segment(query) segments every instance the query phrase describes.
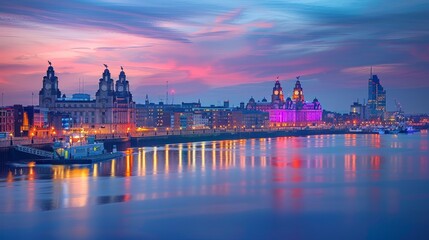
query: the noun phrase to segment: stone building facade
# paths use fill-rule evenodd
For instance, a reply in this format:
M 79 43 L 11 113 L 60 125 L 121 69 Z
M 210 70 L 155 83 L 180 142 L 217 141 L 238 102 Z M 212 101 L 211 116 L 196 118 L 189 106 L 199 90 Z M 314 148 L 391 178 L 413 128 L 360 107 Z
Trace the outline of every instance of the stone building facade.
M 322 106 L 316 97 L 312 102 L 305 101 L 303 89 L 298 77 L 292 92 L 292 97 L 284 98 L 283 90 L 278 79 L 277 79 L 273 88 L 271 101 L 269 104 L 267 101 L 257 102 L 251 97 L 245 109 L 252 110 L 258 110 L 268 112 L 271 126 L 304 126 L 316 124 L 322 122 Z
M 98 89 L 95 95 L 95 100 L 88 94 L 80 93 L 74 94 L 69 99 L 65 94 L 61 95 L 58 78 L 55 74 L 54 68 L 50 65 L 48 68 L 46 76 L 43 77 L 43 86 L 39 93 L 39 103 L 40 107 L 47 108 L 54 115 L 58 116 L 65 115 L 72 119 L 70 128 L 82 128 L 88 131 L 88 133 L 98 133 L 127 132 L 135 127 L 135 122 L 136 108 L 129 87 L 129 82 L 126 78 L 126 75 L 122 67 L 118 80 L 114 81 L 111 77 L 111 73 L 106 65 L 98 84 Z

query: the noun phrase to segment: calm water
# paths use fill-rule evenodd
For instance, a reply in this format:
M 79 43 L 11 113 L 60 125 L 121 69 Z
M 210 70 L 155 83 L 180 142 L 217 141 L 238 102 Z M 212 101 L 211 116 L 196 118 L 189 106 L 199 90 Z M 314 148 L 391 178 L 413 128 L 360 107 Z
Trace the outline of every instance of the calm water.
M 125 158 L 87 166 L 46 166 L 36 167 L 2 165 L 0 175 L 0 239 L 32 238 L 81 239 L 135 238 L 144 239 L 160 238 L 189 239 L 266 239 L 277 238 L 286 239 L 328 238 L 357 239 L 366 238 L 397 239 L 429 239 L 429 135 L 425 132 L 412 135 L 336 135 L 206 142 L 129 149 Z

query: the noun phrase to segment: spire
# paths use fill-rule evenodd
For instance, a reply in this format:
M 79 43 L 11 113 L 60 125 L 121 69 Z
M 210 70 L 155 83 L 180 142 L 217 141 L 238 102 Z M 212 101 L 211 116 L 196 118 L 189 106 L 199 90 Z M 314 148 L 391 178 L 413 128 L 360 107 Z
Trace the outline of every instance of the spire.
M 370 68 L 370 79 L 371 79 L 373 75 L 372 66 Z

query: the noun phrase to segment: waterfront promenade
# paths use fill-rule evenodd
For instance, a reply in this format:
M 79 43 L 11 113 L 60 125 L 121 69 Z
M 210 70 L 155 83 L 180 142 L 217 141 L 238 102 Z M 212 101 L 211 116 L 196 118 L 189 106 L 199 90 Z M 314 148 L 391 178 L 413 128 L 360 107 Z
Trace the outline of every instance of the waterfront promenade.
M 257 138 L 263 138 L 287 136 L 304 136 L 322 134 L 343 134 L 348 132 L 346 128 L 298 127 L 289 127 L 287 128 L 261 128 L 239 129 L 215 129 L 181 130 L 156 130 L 141 132 L 117 134 L 99 134 L 95 135 L 97 141 L 104 142 L 105 148 L 110 152 L 115 144 L 118 150 L 124 150 L 130 147 L 153 146 L 166 144 L 203 141 L 227 140 Z M 48 138 L 11 138 L 0 141 L 0 161 L 8 161 L 13 159 L 13 147 L 17 145 L 25 145 L 47 150 L 51 147 L 52 142 L 56 139 L 61 138 L 61 136 L 53 136 Z
M 251 128 L 243 129 L 245 128 L 227 129 L 197 129 L 175 130 L 164 129 L 139 132 L 122 133 L 102 134 L 95 134 L 95 139 L 101 141 L 127 140 L 136 139 L 152 139 L 155 137 L 163 137 L 170 136 L 168 137 L 181 136 L 214 136 L 222 134 L 271 133 L 269 134 L 278 133 L 299 133 L 303 131 L 307 133 L 317 132 L 319 134 L 323 134 L 324 131 L 329 134 L 333 131 L 338 131 L 345 132 L 347 128 L 343 127 L 330 128 L 324 127 L 274 127 L 270 128 Z M 51 136 L 42 138 L 34 137 L 33 138 L 27 137 L 10 137 L 0 140 L 0 148 L 2 148 L 19 145 L 32 145 L 49 144 L 58 139 L 64 136 Z

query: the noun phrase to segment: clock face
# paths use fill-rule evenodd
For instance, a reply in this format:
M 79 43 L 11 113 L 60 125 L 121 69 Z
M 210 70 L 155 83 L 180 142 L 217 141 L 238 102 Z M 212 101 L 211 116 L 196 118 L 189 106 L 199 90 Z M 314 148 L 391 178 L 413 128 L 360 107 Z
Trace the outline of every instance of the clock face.
M 43 98 L 43 102 L 46 106 L 47 105 L 51 104 L 51 99 L 49 98 L 45 98 L 44 100 Z
M 45 86 L 46 89 L 51 89 L 51 84 L 50 83 L 46 83 Z
M 103 91 L 106 91 L 107 89 L 107 87 L 104 83 L 101 87 L 102 92 Z
M 297 89 L 295 92 L 295 95 L 298 95 L 299 93 L 299 91 Z
M 123 91 L 124 90 L 123 86 L 119 86 L 118 89 L 118 91 Z
M 278 95 L 279 92 L 276 90 L 274 92 L 275 95 Z

